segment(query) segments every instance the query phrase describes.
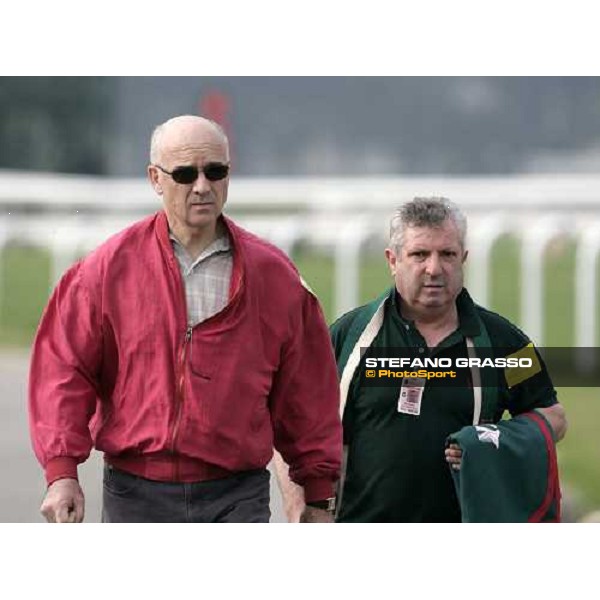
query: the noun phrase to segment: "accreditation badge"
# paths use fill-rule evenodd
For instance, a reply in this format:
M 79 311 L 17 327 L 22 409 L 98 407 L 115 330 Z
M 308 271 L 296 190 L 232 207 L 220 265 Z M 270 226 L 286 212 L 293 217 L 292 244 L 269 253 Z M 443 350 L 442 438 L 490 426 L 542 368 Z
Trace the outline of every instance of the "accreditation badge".
M 412 378 L 408 377 L 403 379 L 401 388 L 398 400 L 398 404 L 397 408 L 398 412 L 415 416 L 420 415 L 421 406 L 426 380 L 425 378 Z

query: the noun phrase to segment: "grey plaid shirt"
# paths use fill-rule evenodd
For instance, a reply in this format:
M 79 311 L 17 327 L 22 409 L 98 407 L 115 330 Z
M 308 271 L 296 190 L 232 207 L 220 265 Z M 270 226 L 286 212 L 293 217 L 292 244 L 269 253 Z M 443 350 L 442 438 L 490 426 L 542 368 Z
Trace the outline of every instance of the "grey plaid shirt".
M 188 318 L 188 324 L 192 326 L 209 318 L 220 311 L 227 305 L 233 264 L 233 256 L 228 233 L 224 232 L 213 242 L 193 261 L 181 243 L 170 232 L 170 237 L 180 268 L 185 288 Z

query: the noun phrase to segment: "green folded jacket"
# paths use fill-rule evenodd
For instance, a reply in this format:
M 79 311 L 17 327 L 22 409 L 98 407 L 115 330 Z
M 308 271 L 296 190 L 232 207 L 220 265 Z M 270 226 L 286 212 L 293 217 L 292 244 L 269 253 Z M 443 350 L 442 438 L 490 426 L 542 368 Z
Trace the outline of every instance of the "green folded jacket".
M 460 470 L 450 469 L 461 508 L 463 522 L 560 522 L 560 490 L 554 437 L 552 429 L 547 420 L 539 412 L 530 412 L 492 425 L 467 426 L 448 437 L 447 443 L 458 443 L 463 452 Z

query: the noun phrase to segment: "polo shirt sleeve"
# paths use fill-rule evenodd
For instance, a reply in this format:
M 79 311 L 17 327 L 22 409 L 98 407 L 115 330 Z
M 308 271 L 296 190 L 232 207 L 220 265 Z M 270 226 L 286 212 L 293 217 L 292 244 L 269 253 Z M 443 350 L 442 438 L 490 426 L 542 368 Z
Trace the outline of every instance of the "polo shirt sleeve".
M 524 352 L 534 360 L 534 367 L 529 372 L 521 369 L 516 373 L 509 368 L 504 369 L 500 393 L 501 404 L 499 418 L 504 410 L 508 410 L 512 416 L 529 412 L 537 408 L 545 408 L 557 404 L 557 395 L 545 364 L 540 354 L 526 334 L 508 320 L 493 313 L 488 313 L 483 316 L 498 356 L 506 357 Z
M 513 417 L 514 416 L 528 412 L 538 408 L 543 408 L 552 406 L 558 402 L 557 395 L 543 360 L 535 348 L 534 350 L 538 359 L 540 367 L 539 371 L 520 382 L 510 386 L 508 380 L 506 383 L 508 394 L 507 408 Z M 508 377 L 505 369 L 505 379 L 510 380 L 510 374 Z

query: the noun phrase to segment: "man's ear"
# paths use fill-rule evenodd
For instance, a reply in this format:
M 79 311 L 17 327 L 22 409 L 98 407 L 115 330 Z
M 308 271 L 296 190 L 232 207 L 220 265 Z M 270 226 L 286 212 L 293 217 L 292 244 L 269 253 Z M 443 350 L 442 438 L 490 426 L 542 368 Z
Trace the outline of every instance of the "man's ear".
M 158 195 L 162 195 L 163 193 L 161 184 L 160 186 L 158 169 L 152 165 L 148 165 L 147 172 L 148 178 L 151 184 L 155 191 Z
M 385 255 L 392 277 L 394 277 L 396 273 L 398 259 L 394 251 L 390 248 L 385 248 Z
M 469 253 L 468 250 L 465 250 L 463 256 L 462 261 L 463 265 L 466 261 Z

